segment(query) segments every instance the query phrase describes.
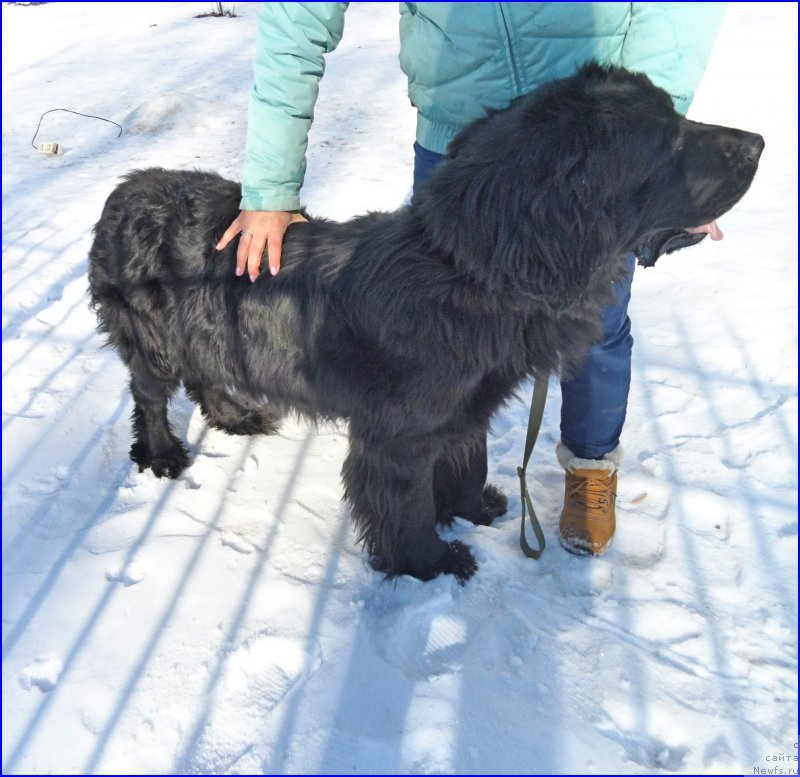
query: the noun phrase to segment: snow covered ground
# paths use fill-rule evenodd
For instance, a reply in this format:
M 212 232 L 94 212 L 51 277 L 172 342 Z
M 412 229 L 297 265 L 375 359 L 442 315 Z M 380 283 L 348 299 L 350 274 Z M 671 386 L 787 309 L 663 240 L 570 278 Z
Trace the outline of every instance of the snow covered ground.
M 123 365 L 103 346 L 87 304 L 86 254 L 104 199 L 124 172 L 140 166 L 202 167 L 236 178 L 241 167 L 257 5 L 237 4 L 238 18 L 195 18 L 209 3 L 56 3 L 3 9 L 3 772 L 12 773 L 510 772 L 753 773 L 753 765 L 794 768 L 797 745 L 797 4 L 732 3 L 691 116 L 761 132 L 768 143 L 752 190 L 722 224 L 727 239 L 675 255 L 636 275 L 632 313 L 636 346 L 616 544 L 602 560 L 572 558 L 554 540 L 564 481 L 555 459 L 560 393 L 553 383 L 530 483 L 551 544 L 539 563 L 519 553 L 515 466 L 520 462 L 527 409 L 521 401 L 500 412 L 490 444 L 490 477 L 510 495 L 510 514 L 490 529 L 459 523 L 453 531 L 474 549 L 481 570 L 463 589 L 450 576 L 424 584 L 406 577 L 389 585 L 367 567 L 353 536 L 338 480 L 347 432 L 289 422 L 276 438 L 231 438 L 209 429 L 184 395 L 173 400 L 172 421 L 190 441 L 194 465 L 175 483 L 140 474 L 128 459 L 130 402 Z M 341 48 L 329 57 L 312 137 L 305 199 L 312 212 L 336 218 L 401 205 L 410 187 L 413 122 L 396 56 L 397 6 L 353 4 Z M 45 117 L 37 140 L 62 143 L 63 155 L 46 159 L 29 144 L 42 112 L 60 106 L 108 118 L 124 128 L 59 112 Z

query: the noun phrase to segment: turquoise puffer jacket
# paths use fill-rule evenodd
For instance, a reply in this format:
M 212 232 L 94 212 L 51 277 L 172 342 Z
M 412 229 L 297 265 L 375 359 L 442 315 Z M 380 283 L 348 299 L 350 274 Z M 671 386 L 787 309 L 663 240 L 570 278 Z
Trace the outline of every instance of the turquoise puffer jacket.
M 400 63 L 409 80 L 409 96 L 418 113 L 416 140 L 425 148 L 441 153 L 464 125 L 553 79 L 568 75 L 589 58 L 643 72 L 672 95 L 677 109 L 685 114 L 694 96 L 722 18 L 725 4 L 715 3 L 400 3 Z M 347 3 L 263 3 L 259 21 L 242 186 L 242 210 L 297 210 L 305 169 L 305 153 L 321 76 L 324 71 L 324 54 L 334 50 L 341 40 Z

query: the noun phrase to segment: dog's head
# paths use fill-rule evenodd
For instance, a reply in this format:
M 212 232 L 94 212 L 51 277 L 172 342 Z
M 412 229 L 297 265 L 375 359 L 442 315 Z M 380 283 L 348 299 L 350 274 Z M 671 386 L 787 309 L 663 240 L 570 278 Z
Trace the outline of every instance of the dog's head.
M 733 207 L 748 190 L 756 171 L 765 142 L 760 135 L 730 128 L 691 121 L 674 111 L 671 100 L 665 92 L 654 87 L 646 77 L 614 68 L 609 69 L 593 64 L 584 67 L 579 75 L 584 77 L 587 91 L 615 116 L 625 117 L 630 138 L 628 173 L 632 175 L 629 185 L 633 190 L 633 202 L 643 219 L 641 226 L 643 235 L 633 246 L 642 264 L 652 265 L 659 256 L 699 242 L 706 235 L 685 231 L 714 221 Z M 634 116 L 623 114 L 624 106 L 634 107 Z M 643 132 L 637 132 L 636 121 Z
M 446 159 L 415 200 L 435 244 L 450 254 L 457 265 L 491 288 L 517 289 L 560 310 L 582 304 L 619 271 L 624 256 L 632 251 L 648 252 L 651 264 L 658 255 L 698 241 L 704 237 L 683 231 L 714 221 L 728 211 L 746 192 L 754 176 L 765 141 L 757 134 L 690 121 L 675 111 L 670 96 L 644 76 L 618 68 L 587 64 L 571 77 L 551 83 L 467 127 L 452 143 Z

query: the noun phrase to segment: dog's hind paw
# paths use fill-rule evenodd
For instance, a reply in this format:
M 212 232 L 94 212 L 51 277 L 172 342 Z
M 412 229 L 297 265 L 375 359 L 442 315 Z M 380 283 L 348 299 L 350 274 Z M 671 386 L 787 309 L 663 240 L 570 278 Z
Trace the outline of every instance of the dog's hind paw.
M 138 465 L 138 470 L 140 473 L 150 466 L 152 456 L 148 447 L 143 442 L 136 442 L 130 447 L 129 455 L 132 461 Z
M 151 468 L 153 472 L 158 478 L 165 477 L 175 479 L 189 466 L 189 460 L 187 452 L 182 449 L 178 450 L 170 451 L 168 455 L 163 455 L 155 456 L 151 463 Z
M 143 472 L 147 467 L 151 469 L 156 477 L 160 478 L 165 477 L 176 479 L 190 464 L 188 453 L 182 443 L 178 442 L 171 448 L 154 456 L 148 446 L 141 442 L 135 442 L 130 449 L 130 457 L 138 466 L 139 472 Z

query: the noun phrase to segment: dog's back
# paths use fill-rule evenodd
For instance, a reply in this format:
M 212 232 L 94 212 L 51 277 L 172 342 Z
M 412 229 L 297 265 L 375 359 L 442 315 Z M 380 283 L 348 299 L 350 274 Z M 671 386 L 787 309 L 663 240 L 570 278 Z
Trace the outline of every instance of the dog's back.
M 182 382 L 207 415 L 218 421 L 224 414 L 211 412 L 211 393 L 232 393 L 241 410 L 261 405 L 267 395 L 274 408 L 292 408 L 313 416 L 346 416 L 350 401 L 321 389 L 320 370 L 332 360 L 324 355 L 339 339 L 337 332 L 346 325 L 345 301 L 329 293 L 361 237 L 361 228 L 351 227 L 346 235 L 340 234 L 342 225 L 320 220 L 291 227 L 284 244 L 284 267 L 276 278 L 263 273 L 255 283 L 233 274 L 237 238 L 223 252 L 214 249 L 218 239 L 238 213 L 239 185 L 211 173 L 150 169 L 131 173 L 110 195 L 97 225 L 89 259 L 89 286 L 100 329 L 142 384 L 163 381 L 169 393 Z M 359 356 L 348 351 L 344 358 L 350 373 L 358 369 Z

